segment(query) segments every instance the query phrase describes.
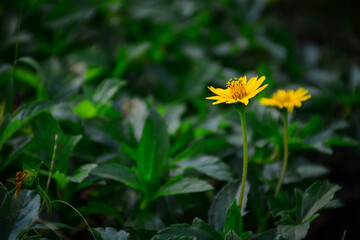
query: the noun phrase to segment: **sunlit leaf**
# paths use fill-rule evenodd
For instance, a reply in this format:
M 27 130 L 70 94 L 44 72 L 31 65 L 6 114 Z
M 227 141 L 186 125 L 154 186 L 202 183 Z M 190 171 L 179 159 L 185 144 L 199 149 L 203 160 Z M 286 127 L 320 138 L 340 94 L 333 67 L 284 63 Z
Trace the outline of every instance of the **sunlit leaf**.
M 79 117 L 83 119 L 92 118 L 96 116 L 98 111 L 96 107 L 92 102 L 87 100 L 83 100 L 73 108 L 73 110 Z

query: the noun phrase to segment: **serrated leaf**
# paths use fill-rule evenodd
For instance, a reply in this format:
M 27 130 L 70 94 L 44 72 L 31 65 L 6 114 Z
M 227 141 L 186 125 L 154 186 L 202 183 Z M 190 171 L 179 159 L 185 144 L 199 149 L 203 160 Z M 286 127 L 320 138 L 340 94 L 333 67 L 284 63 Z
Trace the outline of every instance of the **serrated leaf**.
M 17 198 L 8 198 L 7 203 L 0 208 L 0 216 L 1 236 L 9 240 L 13 240 L 17 239 L 18 235 L 31 226 L 35 221 L 38 216 L 38 212 L 40 207 L 40 197 L 35 191 L 25 190 L 21 190 L 19 193 Z
M 232 231 L 229 231 L 226 235 L 224 240 L 242 240 L 242 238 L 238 236 L 236 232 L 234 230 L 230 230 Z
M 283 237 L 287 240 L 300 240 L 306 237 L 310 225 L 309 222 L 306 222 L 301 224 L 295 225 L 279 225 L 278 227 L 278 231 L 282 237 Z
M 156 197 L 163 196 L 180 194 L 197 192 L 201 192 L 211 190 L 214 188 L 211 185 L 206 182 L 202 180 L 190 178 L 185 178 L 178 181 L 172 182 L 166 184 L 157 191 Z
M 231 172 L 230 167 L 223 162 L 218 158 L 213 156 L 199 156 L 201 157 L 192 158 L 188 158 L 180 161 L 176 164 L 179 168 L 180 173 L 182 173 L 188 169 L 196 169 L 196 170 L 216 179 L 221 180 L 229 181 L 232 180 L 232 176 Z
M 137 189 L 141 189 L 135 173 L 132 170 L 125 166 L 115 162 L 105 162 L 107 163 L 99 164 L 96 168 L 92 170 L 91 174 L 101 177 L 110 179 L 121 182 L 122 183 L 133 188 Z
M 193 222 L 192 226 L 190 226 L 186 224 L 176 224 L 162 230 L 158 232 L 156 236 L 154 236 L 152 240 L 157 240 L 180 239 L 186 239 L 213 240 L 222 240 L 221 236 L 209 226 L 199 218 L 195 218 Z
M 217 230 L 223 231 L 225 226 L 225 222 L 226 214 L 228 208 L 236 198 L 238 202 L 238 200 L 240 195 L 241 181 L 237 180 L 229 183 L 226 185 L 218 192 L 213 201 L 210 209 L 208 215 L 209 222 L 211 226 L 212 226 Z M 250 187 L 248 183 L 246 183 L 244 197 L 241 212 L 242 215 L 244 215 L 247 201 L 247 196 L 249 192 Z
M 231 231 L 234 231 L 240 237 L 243 232 L 243 222 L 240 209 L 236 202 L 235 198 L 233 202 L 231 205 L 228 209 L 226 214 L 225 227 L 225 234 L 226 234 Z
M 275 229 L 270 229 L 255 236 L 250 238 L 250 240 L 273 240 L 278 238 L 276 238 L 277 234 L 277 230 Z
M 69 180 L 73 182 L 81 183 L 86 177 L 88 177 L 92 170 L 96 168 L 97 166 L 97 164 L 85 164 L 76 169 L 72 175 L 68 177 Z
M 341 189 L 338 185 L 331 184 L 326 182 L 316 182 L 310 186 L 305 192 L 302 199 L 300 206 L 297 207 L 296 219 L 298 223 L 302 222 L 302 223 L 306 222 L 311 219 L 313 215 L 323 208 L 330 204 L 333 199 L 335 193 Z
M 106 229 L 99 227 L 95 228 L 94 229 L 102 236 L 100 237 L 104 240 L 129 240 L 130 238 L 130 234 L 125 231 L 122 230 L 118 231 L 116 229 L 109 227 L 104 228 Z

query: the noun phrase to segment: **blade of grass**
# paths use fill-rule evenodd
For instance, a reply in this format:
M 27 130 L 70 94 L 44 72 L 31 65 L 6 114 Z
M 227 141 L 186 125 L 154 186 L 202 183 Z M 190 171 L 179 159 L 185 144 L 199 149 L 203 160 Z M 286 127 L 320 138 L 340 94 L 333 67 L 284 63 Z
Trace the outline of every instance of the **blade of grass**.
M 64 201 L 60 200 L 53 200 L 52 203 L 62 203 L 68 206 L 78 213 L 78 214 L 83 220 L 87 226 L 92 235 L 94 239 L 95 240 L 97 240 L 93 232 L 93 231 L 88 223 L 81 213 L 73 206 L 70 204 Z

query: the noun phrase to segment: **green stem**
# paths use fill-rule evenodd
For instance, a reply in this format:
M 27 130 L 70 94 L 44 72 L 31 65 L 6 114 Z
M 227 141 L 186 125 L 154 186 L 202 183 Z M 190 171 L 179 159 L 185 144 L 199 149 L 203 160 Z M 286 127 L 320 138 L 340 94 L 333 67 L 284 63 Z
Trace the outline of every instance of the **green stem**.
M 43 202 L 41 206 L 39 212 L 39 216 L 42 211 L 44 207 L 44 203 L 46 203 L 47 209 L 47 216 L 46 220 L 49 220 L 52 210 L 52 205 L 50 200 L 46 192 L 42 189 L 40 185 L 38 184 L 35 190 L 36 190 L 43 199 Z
M 288 122 L 288 115 L 287 111 L 285 111 L 283 112 L 284 130 L 284 156 L 282 169 L 280 178 L 278 182 L 276 190 L 274 196 L 277 197 L 280 191 L 281 187 L 285 174 L 288 162 L 288 155 L 289 141 Z
M 243 169 L 241 186 L 239 202 L 238 204 L 240 209 L 242 208 L 244 194 L 246 181 L 247 172 L 248 158 L 247 140 L 246 127 L 245 111 L 245 107 L 241 107 L 243 108 L 239 108 L 238 112 L 239 112 L 242 128 L 243 136 Z

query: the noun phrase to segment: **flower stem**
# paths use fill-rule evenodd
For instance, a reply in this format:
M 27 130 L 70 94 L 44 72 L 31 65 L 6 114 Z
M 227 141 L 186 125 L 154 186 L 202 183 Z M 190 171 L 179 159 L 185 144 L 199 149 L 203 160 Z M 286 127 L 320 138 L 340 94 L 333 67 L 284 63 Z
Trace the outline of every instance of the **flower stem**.
M 242 208 L 244 194 L 246 179 L 247 174 L 248 156 L 247 142 L 246 125 L 245 112 L 245 108 L 239 108 L 238 112 L 239 112 L 242 127 L 243 139 L 243 169 L 241 186 L 239 202 L 238 204 L 240 209 Z
M 281 186 L 284 178 L 287 166 L 288 160 L 289 137 L 288 126 L 288 115 L 287 111 L 285 111 L 283 112 L 284 130 L 284 156 L 282 169 L 280 178 L 278 182 L 276 190 L 274 196 L 277 197 L 280 191 Z

